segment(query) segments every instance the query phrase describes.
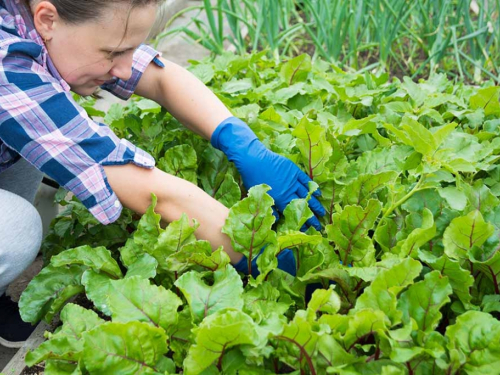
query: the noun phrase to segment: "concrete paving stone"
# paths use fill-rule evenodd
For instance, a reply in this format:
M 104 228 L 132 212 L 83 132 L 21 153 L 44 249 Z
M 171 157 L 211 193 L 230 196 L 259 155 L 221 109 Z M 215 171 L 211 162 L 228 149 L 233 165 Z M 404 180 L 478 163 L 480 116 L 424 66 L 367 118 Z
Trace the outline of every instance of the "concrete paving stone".
M 9 363 L 13 356 L 17 353 L 18 349 L 5 348 L 1 346 L 0 347 L 0 369 L 4 369 L 5 366 Z

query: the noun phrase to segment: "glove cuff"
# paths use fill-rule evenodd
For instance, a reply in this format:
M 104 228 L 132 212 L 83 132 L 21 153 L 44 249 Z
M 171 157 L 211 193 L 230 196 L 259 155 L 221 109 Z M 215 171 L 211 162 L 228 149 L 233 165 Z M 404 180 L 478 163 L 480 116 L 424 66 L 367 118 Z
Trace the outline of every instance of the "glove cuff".
M 210 140 L 212 146 L 224 152 L 230 161 L 237 161 L 239 157 L 247 154 L 251 143 L 255 141 L 260 142 L 257 137 L 245 122 L 235 117 L 229 117 L 218 125 L 218 126 L 213 133 Z

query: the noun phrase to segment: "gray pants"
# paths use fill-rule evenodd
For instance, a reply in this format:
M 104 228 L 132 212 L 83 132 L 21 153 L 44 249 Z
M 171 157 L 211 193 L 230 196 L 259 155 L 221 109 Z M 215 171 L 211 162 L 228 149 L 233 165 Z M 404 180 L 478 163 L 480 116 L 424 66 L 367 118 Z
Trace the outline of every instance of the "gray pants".
M 42 224 L 40 216 L 32 203 L 43 176 L 44 175 L 23 159 L 0 174 L 0 296 L 3 295 L 8 285 L 22 273 L 34 260 L 38 253 L 42 239 Z

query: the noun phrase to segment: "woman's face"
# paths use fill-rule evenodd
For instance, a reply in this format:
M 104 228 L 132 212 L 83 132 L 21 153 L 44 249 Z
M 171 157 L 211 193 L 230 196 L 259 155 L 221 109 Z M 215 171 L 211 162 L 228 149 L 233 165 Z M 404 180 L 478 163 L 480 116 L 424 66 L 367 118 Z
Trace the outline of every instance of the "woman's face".
M 43 1 L 38 3 L 34 11 L 35 25 L 41 36 L 47 40 L 46 45 L 49 54 L 58 71 L 74 92 L 81 95 L 92 95 L 99 86 L 115 77 L 125 80 L 130 78 L 132 71 L 132 60 L 134 51 L 146 39 L 155 19 L 156 8 L 155 4 L 135 8 L 130 11 L 128 2 L 114 4 L 104 10 L 104 14 L 99 20 L 89 21 L 76 25 L 67 23 L 61 20 L 57 13 L 51 16 L 49 11 L 53 4 Z M 42 4 L 48 7 L 47 13 L 37 11 Z

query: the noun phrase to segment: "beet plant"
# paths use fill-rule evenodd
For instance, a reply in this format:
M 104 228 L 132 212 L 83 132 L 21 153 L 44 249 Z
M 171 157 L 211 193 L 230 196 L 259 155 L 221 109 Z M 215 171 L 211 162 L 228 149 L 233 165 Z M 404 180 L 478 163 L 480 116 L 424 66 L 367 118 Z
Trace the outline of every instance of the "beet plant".
M 223 230 L 231 239 L 234 249 L 257 261 L 261 274 L 256 278 L 236 273 L 223 249 L 212 250 L 210 244 L 193 236 L 199 223 L 185 215 L 164 227 L 155 209 L 156 197 L 146 214 L 139 218 L 127 211 L 118 222 L 107 228 L 97 224 L 77 201 L 58 198 L 67 210 L 52 223 L 52 230 L 44 245 L 47 266 L 31 283 L 19 301 L 25 321 L 51 320 L 59 313 L 63 324 L 26 358 L 29 365 L 45 361 L 47 374 L 384 374 L 500 374 L 500 179 L 499 156 L 500 146 L 500 88 L 487 83 L 483 88 L 452 84 L 441 74 L 417 83 L 409 79 L 389 81 L 388 75 L 353 74 L 303 55 L 278 65 L 262 53 L 243 57 L 223 55 L 213 61 L 193 62 L 191 70 L 248 124 L 271 149 L 295 161 L 315 181 L 310 190 L 320 187 L 327 214 L 322 220 L 323 230 L 300 231 L 311 214 L 306 199 L 293 200 L 278 220 L 274 217 L 267 185 L 260 185 L 244 192 L 234 167 L 205 141 L 182 128 L 171 116 L 149 101 L 135 99 L 124 107 L 115 105 L 105 117 L 117 133 L 154 154 L 160 168 L 196 183 L 231 209 Z M 293 249 L 297 262 L 297 277 L 278 270 L 276 256 L 285 248 Z M 85 303 L 81 306 L 66 302 L 78 294 Z

